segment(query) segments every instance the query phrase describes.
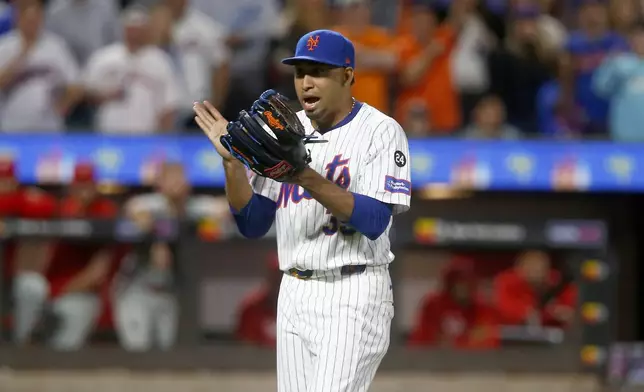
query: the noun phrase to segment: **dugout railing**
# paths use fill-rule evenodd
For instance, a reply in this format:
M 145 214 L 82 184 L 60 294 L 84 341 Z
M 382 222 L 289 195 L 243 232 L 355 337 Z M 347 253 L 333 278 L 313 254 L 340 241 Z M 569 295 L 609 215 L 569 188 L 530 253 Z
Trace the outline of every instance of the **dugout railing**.
M 433 248 L 485 248 L 524 249 L 528 247 L 548 248 L 567 251 L 569 264 L 575 272 L 581 295 L 579 317 L 562 344 L 545 346 L 515 346 L 487 352 L 462 352 L 438 349 L 425 350 L 405 348 L 400 339 L 394 338 L 389 352 L 382 364 L 382 371 L 500 371 L 564 373 L 586 371 L 602 373 L 607 349 L 614 337 L 617 266 L 617 254 L 612 250 L 608 222 L 578 211 L 580 203 L 573 201 L 561 219 L 532 207 L 525 220 L 505 216 L 518 214 L 501 198 L 495 201 L 495 196 L 483 201 L 472 199 L 449 202 L 436 202 L 416 208 L 396 221 L 392 235 L 395 253 L 409 246 Z M 198 289 L 204 266 L 203 254 L 219 247 L 234 246 L 249 249 L 274 243 L 274 238 L 252 241 L 241 238 L 222 222 L 157 222 L 155 235 L 178 244 L 178 257 L 182 279 L 189 283 L 180 286 L 181 317 L 178 345 L 170 352 L 128 353 L 118 347 L 103 347 L 89 346 L 78 352 L 61 353 L 38 347 L 16 348 L 5 341 L 0 349 L 0 366 L 18 369 L 71 369 L 124 368 L 136 370 L 172 369 L 181 370 L 207 369 L 232 371 L 239 370 L 274 370 L 275 355 L 273 350 L 250 347 L 228 342 L 205 344 L 201 336 L 199 314 L 201 296 Z M 141 236 L 130 222 L 97 222 L 77 220 L 48 221 L 8 220 L 0 222 L 2 240 L 14 237 L 52 237 L 78 240 L 100 238 L 121 242 L 137 243 L 150 240 L 149 236 Z M 501 212 L 493 213 L 495 203 L 507 207 Z M 395 262 L 392 266 L 392 278 L 397 281 L 397 268 Z M 520 206 L 520 198 L 529 203 L 529 198 L 520 197 L 515 202 Z M 557 208 L 567 209 L 558 202 Z M 393 336 L 399 335 L 394 326 Z M 537 197 L 543 202 L 543 194 Z

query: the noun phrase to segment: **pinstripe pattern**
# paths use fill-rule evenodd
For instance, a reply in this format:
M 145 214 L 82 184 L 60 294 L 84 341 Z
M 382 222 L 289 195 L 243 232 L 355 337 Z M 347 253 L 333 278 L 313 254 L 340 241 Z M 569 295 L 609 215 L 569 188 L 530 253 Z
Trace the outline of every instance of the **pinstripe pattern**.
M 374 241 L 337 222 L 324 207 L 299 187 L 259 177 L 250 177 L 254 191 L 277 202 L 276 226 L 280 268 L 285 271 L 291 268 L 316 271 L 311 279 L 303 280 L 284 274 L 278 302 L 277 335 L 278 391 L 283 392 L 366 392 L 389 345 L 391 321 L 393 317 L 393 296 L 388 267 L 395 257 L 390 250 L 389 232 L 392 221 L 384 234 Z M 312 168 L 341 187 L 394 205 L 394 215 L 409 210 L 411 185 L 408 141 L 400 125 L 392 119 L 366 104 L 362 104 L 353 118 L 347 124 L 322 134 L 316 132 L 302 111 L 298 115 L 309 133 L 313 133 L 329 142 L 311 145 Z M 343 265 L 369 265 L 363 273 L 341 276 L 340 269 Z
M 363 104 L 355 118 L 344 126 L 321 135 L 315 131 L 303 112 L 297 113 L 309 133 L 314 133 L 329 142 L 310 145 L 313 169 L 326 176 L 335 157 L 339 157 L 338 162 L 347 164 L 336 167 L 331 180 L 349 185 L 347 190 L 372 197 L 394 205 L 394 215 L 409 210 L 410 196 L 404 193 L 393 193 L 385 190 L 384 184 L 387 176 L 406 181 L 410 181 L 410 168 L 408 143 L 405 133 L 396 121 L 366 104 Z M 328 270 L 347 265 L 378 265 L 391 263 L 394 257 L 390 250 L 389 233 L 391 222 L 385 233 L 374 242 L 361 235 L 341 230 L 334 231 L 332 225 L 334 219 L 327 213 L 325 208 L 297 186 L 281 184 L 269 179 L 254 176 L 250 178 L 255 192 L 279 202 L 276 221 L 279 260 L 282 271 L 292 268 L 319 270 Z M 394 159 L 395 151 L 401 151 L 408 160 L 403 167 L 396 166 Z
M 371 266 L 364 273 L 342 277 L 335 271 L 314 279 L 304 281 L 285 274 L 282 282 L 278 306 L 277 328 L 278 392 L 360 392 L 368 390 L 378 367 L 389 346 L 391 321 L 394 315 L 391 282 L 387 266 Z

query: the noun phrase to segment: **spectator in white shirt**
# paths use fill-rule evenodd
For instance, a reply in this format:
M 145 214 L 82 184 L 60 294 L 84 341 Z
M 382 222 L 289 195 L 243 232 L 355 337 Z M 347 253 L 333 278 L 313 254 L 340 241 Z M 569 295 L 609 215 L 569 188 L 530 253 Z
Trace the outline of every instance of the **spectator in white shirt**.
M 70 48 L 80 66 L 84 67 L 91 54 L 97 50 L 115 41 L 117 37 L 119 5 L 116 0 L 50 0 L 45 18 L 47 29 L 64 39 Z M 70 130 L 75 128 L 86 129 L 92 126 L 93 111 L 91 106 L 83 100 L 67 118 L 67 125 Z
M 46 23 L 48 30 L 65 39 L 80 65 L 83 66 L 93 52 L 115 41 L 118 25 L 118 3 L 114 0 L 50 0 L 47 12 Z
M 161 49 L 151 44 L 151 34 L 148 10 L 138 7 L 130 7 L 123 12 L 123 42 L 118 42 L 97 51 L 89 60 L 84 77 L 85 87 L 90 98 L 98 107 L 94 125 L 103 133 L 149 134 L 160 131 L 168 131 L 175 128 L 175 113 L 181 99 L 172 62 L 169 56 Z
M 280 7 L 277 0 L 191 0 L 195 7 L 226 27 L 228 33 L 227 42 L 232 51 L 231 66 L 231 84 L 236 88 L 229 94 L 223 114 L 228 118 L 235 118 L 240 110 L 248 108 L 252 103 L 266 88 L 266 69 L 271 41 L 280 34 Z
M 44 132 L 54 132 L 63 130 L 65 117 L 82 96 L 82 90 L 77 84 L 78 66 L 66 44 L 62 39 L 43 30 L 43 10 L 39 2 L 29 2 L 22 5 L 16 5 L 16 28 L 0 38 L 0 129 L 4 132 L 21 132 L 25 131 Z
M 230 77 L 229 70 L 230 52 L 226 44 L 226 35 L 225 27 L 189 4 L 189 0 L 164 0 L 163 5 L 168 8 L 173 20 L 171 43 L 176 57 L 175 62 L 178 66 L 185 86 L 186 94 L 181 110 L 181 122 L 190 122 L 194 117 L 192 106 L 195 101 L 210 100 L 220 111 L 224 109 L 224 102 L 227 97 Z
M 487 65 L 487 58 L 490 51 L 493 47 L 494 41 L 483 20 L 477 11 L 477 2 L 472 0 L 456 0 L 452 2 L 453 8 L 460 7 L 460 11 L 462 22 L 455 48 L 452 53 L 451 66 L 455 86 L 460 94 L 464 120 L 469 120 L 470 113 L 489 87 L 489 71 Z

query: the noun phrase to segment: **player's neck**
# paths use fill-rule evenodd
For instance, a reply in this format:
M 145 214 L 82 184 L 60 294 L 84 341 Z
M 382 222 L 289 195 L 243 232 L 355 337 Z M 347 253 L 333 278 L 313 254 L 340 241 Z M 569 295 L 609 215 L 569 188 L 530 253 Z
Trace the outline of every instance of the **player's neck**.
M 334 112 L 334 114 L 323 120 L 314 122 L 313 124 L 316 129 L 321 130 L 331 129 L 341 122 L 348 116 L 349 116 L 355 107 L 356 102 L 353 97 L 350 96 L 346 99 L 345 99 L 339 109 Z

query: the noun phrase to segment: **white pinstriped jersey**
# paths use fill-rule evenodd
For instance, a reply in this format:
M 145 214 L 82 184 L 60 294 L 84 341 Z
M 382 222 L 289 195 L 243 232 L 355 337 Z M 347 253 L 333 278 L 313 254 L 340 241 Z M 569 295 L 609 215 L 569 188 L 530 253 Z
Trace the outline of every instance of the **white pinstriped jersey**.
M 329 142 L 307 145 L 313 159 L 309 166 L 328 179 L 349 191 L 371 197 L 392 205 L 394 215 L 407 211 L 410 207 L 411 189 L 408 140 L 401 126 L 393 119 L 365 103 L 357 103 L 360 107 L 354 110 L 347 123 L 321 134 L 316 131 L 302 110 L 298 114 L 308 134 L 312 133 Z M 276 227 L 280 268 L 285 271 L 291 268 L 318 270 L 328 270 L 347 265 L 380 265 L 390 263 L 395 258 L 390 249 L 389 233 L 392 220 L 383 235 L 373 241 L 344 224 L 338 222 L 323 206 L 297 185 L 279 183 L 259 176 L 251 176 L 251 184 L 255 192 L 277 202 Z

